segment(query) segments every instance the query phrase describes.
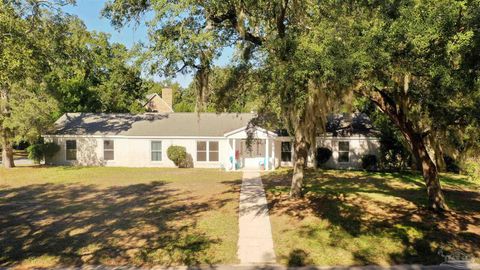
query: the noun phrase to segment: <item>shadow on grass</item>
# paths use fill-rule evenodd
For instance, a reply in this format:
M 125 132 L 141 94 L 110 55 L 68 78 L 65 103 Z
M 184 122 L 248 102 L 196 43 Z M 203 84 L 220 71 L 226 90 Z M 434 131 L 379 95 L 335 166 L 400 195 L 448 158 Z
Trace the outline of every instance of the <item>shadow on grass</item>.
M 301 249 L 293 249 L 289 254 L 287 260 L 287 266 L 290 267 L 295 267 L 302 266 L 311 265 L 313 264 L 310 258 L 309 259 L 309 254 L 305 251 Z
M 164 182 L 157 181 L 146 184 L 103 188 L 93 185 L 70 185 L 50 184 L 32 185 L 15 188 L 4 186 L 0 188 L 0 266 L 12 266 L 29 259 L 44 256 L 56 256 L 56 264 L 65 265 L 99 264 L 116 265 L 144 265 L 161 264 L 167 266 L 181 264 L 192 265 L 217 263 L 208 255 L 208 250 L 218 244 L 220 239 L 206 234 L 196 226 L 197 219 L 201 214 L 214 208 L 222 208 L 237 196 L 224 197 L 220 195 L 208 200 L 195 197 L 191 192 L 174 188 Z M 237 192 L 234 188 L 237 181 L 231 182 L 225 193 Z
M 302 220 L 311 214 L 327 221 L 330 227 L 326 229 L 337 239 L 331 245 L 338 246 L 341 241 L 372 237 L 397 239 L 403 247 L 401 252 L 388 254 L 387 261 L 393 264 L 413 263 L 432 264 L 440 263 L 443 259 L 438 253 L 439 249 L 458 249 L 475 256 L 480 256 L 480 232 L 470 229 L 480 223 L 480 192 L 455 188 L 451 186 L 443 188 L 452 211 L 443 215 L 437 215 L 425 209 L 426 199 L 426 192 L 419 175 L 412 173 L 373 173 L 328 171 L 307 171 L 306 176 L 305 198 L 301 200 L 289 200 L 286 195 L 291 181 L 291 171 L 263 176 L 264 184 L 268 192 L 270 213 L 288 216 Z M 370 242 L 366 248 L 357 247 L 350 250 L 357 263 L 367 265 L 376 263 L 377 254 L 370 254 L 381 242 Z M 315 236 L 316 226 L 306 228 L 298 228 L 299 234 L 307 240 Z M 455 178 L 450 178 L 457 186 L 463 183 Z M 341 232 L 335 237 L 336 228 L 340 228 Z M 302 261 L 298 257 L 293 255 L 294 261 Z

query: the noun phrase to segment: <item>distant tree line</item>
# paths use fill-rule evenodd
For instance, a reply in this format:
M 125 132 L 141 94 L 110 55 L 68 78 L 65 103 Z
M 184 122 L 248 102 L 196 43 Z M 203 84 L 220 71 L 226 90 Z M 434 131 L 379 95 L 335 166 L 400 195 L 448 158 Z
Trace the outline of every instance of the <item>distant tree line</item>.
M 0 1 L 0 130 L 3 167 L 14 167 L 13 145 L 21 141 L 36 142 L 41 134 L 46 131 L 59 116 L 66 112 L 139 112 L 143 111 L 140 101 L 155 83 L 142 79 L 140 66 L 136 64 L 136 54 L 121 44 L 109 42 L 109 35 L 102 33 L 88 31 L 85 25 L 78 17 L 66 14 L 61 11 L 61 6 L 74 2 L 60 0 L 42 1 L 38 0 L 26 1 Z

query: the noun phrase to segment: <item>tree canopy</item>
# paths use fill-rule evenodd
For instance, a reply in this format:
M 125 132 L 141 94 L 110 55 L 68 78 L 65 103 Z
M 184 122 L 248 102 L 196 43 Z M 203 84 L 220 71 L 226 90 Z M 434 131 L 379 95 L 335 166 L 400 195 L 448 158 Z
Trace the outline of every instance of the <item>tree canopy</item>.
M 204 104 L 210 85 L 212 64 L 224 47 L 234 47 L 238 49 L 230 70 L 224 75 L 226 83 L 217 87 L 215 102 L 220 105 L 231 104 L 230 100 L 243 100 L 236 97 L 244 97 L 246 92 L 260 100 L 256 106 L 259 113 L 256 123 L 279 121 L 287 125 L 295 136 L 295 148 L 296 156 L 294 180 L 292 184 L 292 196 L 301 196 L 302 190 L 303 169 L 310 147 L 315 144 L 315 134 L 324 128 L 331 101 L 345 89 L 354 70 L 344 50 L 348 50 L 349 36 L 338 37 L 336 27 L 348 27 L 354 21 L 353 16 L 341 17 L 342 13 L 330 2 L 318 3 L 314 1 L 195 1 L 151 1 L 135 2 L 116 0 L 107 2 L 104 13 L 116 26 L 120 27 L 133 20 L 141 19 L 143 15 L 150 12 L 155 15 L 148 23 L 151 44 L 147 48 L 146 55 L 150 60 L 152 73 L 160 71 L 164 74 L 191 71 L 195 71 L 196 93 L 200 104 Z
M 48 129 L 59 115 L 65 112 L 134 112 L 143 111 L 138 101 L 147 90 L 144 86 L 140 70 L 133 65 L 133 55 L 123 45 L 110 43 L 106 34 L 88 31 L 82 21 L 61 11 L 60 7 L 75 1 L 46 1 L 35 0 L 31 1 L 0 1 L 0 129 L 3 166 L 9 167 L 14 166 L 12 145 L 19 141 L 36 141 L 42 133 Z
M 357 17 L 357 23 L 363 33 L 356 36 L 359 51 L 363 52 L 364 56 L 359 63 L 360 68 L 356 79 L 355 92 L 370 99 L 394 123 L 405 138 L 422 172 L 426 183 L 429 202 L 429 207 L 439 210 L 447 209 L 438 178 L 438 164 L 443 158 L 443 150 L 450 146 L 448 140 L 459 140 L 465 142 L 465 135 L 474 127 L 478 127 L 479 119 L 478 109 L 479 100 L 478 69 L 479 61 L 477 49 L 479 45 L 478 11 L 480 6 L 479 1 L 446 1 L 400 1 L 393 4 L 385 3 L 362 10 L 363 17 Z

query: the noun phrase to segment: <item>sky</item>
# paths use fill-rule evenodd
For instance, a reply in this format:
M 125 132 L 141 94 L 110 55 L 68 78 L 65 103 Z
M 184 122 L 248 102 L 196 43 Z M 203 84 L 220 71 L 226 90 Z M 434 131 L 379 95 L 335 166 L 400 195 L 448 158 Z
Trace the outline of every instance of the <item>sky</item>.
M 62 8 L 67 13 L 78 16 L 81 20 L 82 19 L 89 30 L 93 30 L 110 34 L 110 41 L 124 44 L 127 48 L 131 48 L 135 43 L 140 42 L 148 44 L 148 29 L 144 24 L 136 25 L 130 25 L 119 30 L 112 27 L 108 19 L 101 17 L 101 11 L 106 1 L 104 0 L 77 0 L 76 6 L 69 5 Z M 228 63 L 233 52 L 233 48 L 226 48 L 223 52 L 221 57 L 215 62 L 215 65 L 223 66 Z M 192 74 L 188 74 L 184 75 L 180 74 L 172 80 L 179 83 L 182 87 L 186 87 L 192 82 Z M 153 79 L 158 81 L 164 79 L 160 76 L 155 76 Z

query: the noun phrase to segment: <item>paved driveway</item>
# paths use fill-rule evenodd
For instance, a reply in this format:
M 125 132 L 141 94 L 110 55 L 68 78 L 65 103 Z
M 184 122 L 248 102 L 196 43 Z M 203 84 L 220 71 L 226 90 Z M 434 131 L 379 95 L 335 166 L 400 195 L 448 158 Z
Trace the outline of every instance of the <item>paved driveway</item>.
M 22 159 L 15 159 L 14 161 L 15 165 L 19 165 L 24 166 L 34 165 L 34 162 L 32 160 L 24 158 L 20 158 Z M 0 164 L 2 164 L 2 162 L 0 159 Z

